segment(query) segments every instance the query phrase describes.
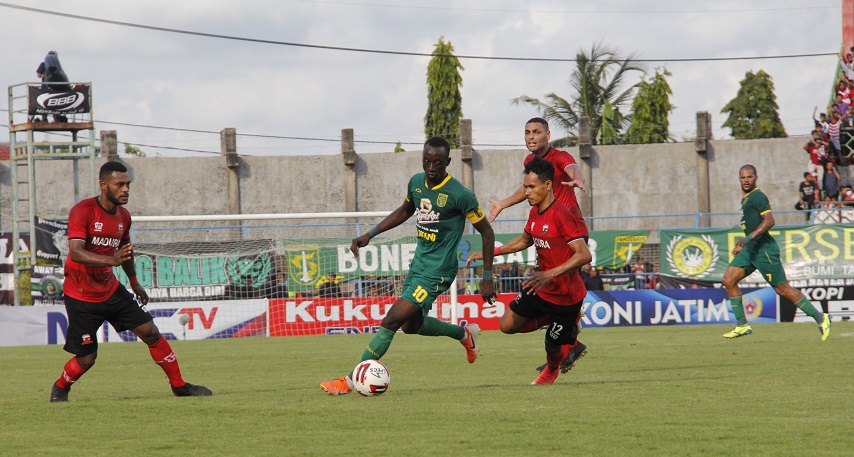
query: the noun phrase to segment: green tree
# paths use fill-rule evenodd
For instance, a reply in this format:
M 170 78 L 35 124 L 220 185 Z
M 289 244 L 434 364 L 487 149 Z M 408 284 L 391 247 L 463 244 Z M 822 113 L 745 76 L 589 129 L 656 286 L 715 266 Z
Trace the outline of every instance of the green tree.
M 737 96 L 733 99 L 720 111 L 729 116 L 722 126 L 731 130 L 731 135 L 737 139 L 778 138 L 788 137 L 777 111 L 779 109 L 774 92 L 774 86 L 771 76 L 763 70 L 759 70 L 755 75 L 751 70 L 747 72 L 744 79 L 740 82 L 740 86 Z
M 464 69 L 460 62 L 453 54 L 454 49 L 450 41 L 446 42 L 440 37 L 427 68 L 428 106 L 424 120 L 426 139 L 436 135 L 445 138 L 455 149 L 459 136 L 459 123 L 462 116 L 462 100 L 460 89 L 462 82 L 460 71 Z
M 665 67 L 664 71 L 657 69 L 655 74 L 649 81 L 644 77 L 639 84 L 637 93 L 633 100 L 631 124 L 622 143 L 646 144 L 651 143 L 662 143 L 674 140 L 669 133 L 669 115 L 675 107 L 670 102 L 672 90 L 666 79 L 671 74 Z
M 137 147 L 136 147 L 129 143 L 125 143 L 125 149 L 124 151 L 125 155 L 139 157 L 146 157 L 146 153 Z
M 631 116 L 623 116 L 623 109 L 627 108 L 637 83 L 626 88 L 626 77 L 633 71 L 643 72 L 643 68 L 632 55 L 625 57 L 616 49 L 600 42 L 593 44 L 588 55 L 582 50 L 576 54 L 576 66 L 570 77 L 570 84 L 574 91 L 573 97 L 569 99 L 564 98 L 553 92 L 546 95 L 544 101 L 524 95 L 512 100 L 513 104 L 527 104 L 536 108 L 554 127 L 558 127 L 566 131 L 567 135 L 551 142 L 556 146 L 574 145 L 577 141 L 578 119 L 582 116 L 588 116 L 591 120 L 591 135 L 594 141 L 616 141 L 617 137 L 629 124 Z M 599 133 L 603 123 L 603 114 L 607 106 L 611 106 L 606 121 L 610 127 L 603 136 Z

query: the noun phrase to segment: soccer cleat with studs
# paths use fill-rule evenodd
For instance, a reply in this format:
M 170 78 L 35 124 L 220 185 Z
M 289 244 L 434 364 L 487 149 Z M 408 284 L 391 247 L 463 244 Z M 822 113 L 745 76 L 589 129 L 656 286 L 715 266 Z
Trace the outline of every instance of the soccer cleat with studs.
M 179 397 L 190 396 L 212 396 L 212 391 L 205 386 L 190 384 L 192 383 L 186 383 L 180 387 L 176 387 L 172 386 L 172 391 L 174 395 Z
M 352 390 L 352 388 L 347 377 L 342 377 L 331 381 L 321 382 L 320 386 L 327 394 L 332 395 L 342 395 L 349 394 Z
M 748 335 L 752 333 L 752 329 L 750 325 L 737 326 L 731 331 L 724 334 L 723 335 L 724 338 L 732 339 L 735 338 Z
M 480 327 L 476 324 L 469 324 L 464 327 L 466 334 L 466 338 L 460 342 L 465 347 L 467 359 L 469 363 L 474 363 L 478 356 L 479 352 L 479 347 L 476 343 L 476 337 L 481 333 Z
M 822 323 L 818 327 L 821 334 L 821 341 L 825 341 L 829 338 L 831 331 L 831 316 L 825 312 Z
M 586 355 L 588 351 L 586 345 L 578 341 L 576 347 L 571 349 L 568 356 L 561 362 L 560 371 L 562 373 L 566 373 L 573 369 L 578 360 L 579 360 Z M 546 368 L 546 363 L 536 368 L 536 372 L 541 372 Z
M 50 402 L 67 402 L 70 389 L 63 389 L 54 384 L 51 389 Z

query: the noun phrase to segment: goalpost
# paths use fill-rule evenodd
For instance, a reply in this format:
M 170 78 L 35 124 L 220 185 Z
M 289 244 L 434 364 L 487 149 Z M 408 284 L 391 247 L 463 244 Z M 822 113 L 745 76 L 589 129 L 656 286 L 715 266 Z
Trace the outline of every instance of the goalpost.
M 336 213 L 262 214 L 178 216 L 134 216 L 130 239 L 134 246 L 137 278 L 150 296 L 149 309 L 166 338 L 189 339 L 375 332 L 382 318 L 399 294 L 416 246 L 414 222 L 407 222 L 374 238 L 368 246 L 361 249 L 359 259 L 350 254 L 351 241 L 375 225 L 390 212 L 344 212 Z M 457 324 L 457 281 L 437 300 L 430 315 Z M 109 328 L 105 340 L 127 339 L 131 336 L 114 334 Z M 113 270 L 125 286 L 128 281 L 121 268 Z

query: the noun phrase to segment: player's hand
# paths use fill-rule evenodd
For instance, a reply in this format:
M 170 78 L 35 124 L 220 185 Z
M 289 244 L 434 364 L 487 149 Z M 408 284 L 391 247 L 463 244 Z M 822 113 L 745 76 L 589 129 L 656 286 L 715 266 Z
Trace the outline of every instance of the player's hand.
M 361 236 L 353 239 L 350 248 L 351 253 L 357 258 L 359 257 L 359 248 L 367 246 L 371 238 L 370 234 L 364 234 Z
M 504 208 L 499 202 L 489 197 L 488 201 L 491 205 L 490 210 L 488 216 L 488 222 L 492 223 L 498 216 Z
M 494 281 L 490 280 L 481 281 L 481 294 L 485 302 L 487 302 L 491 304 L 495 302 L 496 293 L 495 292 L 495 286 Z
M 586 188 L 584 182 L 581 178 L 578 178 L 571 181 L 564 181 L 560 184 L 565 185 L 571 187 L 576 187 L 580 189 L 584 192 L 586 192 Z
M 736 241 L 734 249 L 732 250 L 732 254 L 733 256 L 737 255 L 740 251 L 742 251 L 745 246 L 744 241 L 740 239 Z
M 536 293 L 552 281 L 553 278 L 548 271 L 534 271 L 531 277 L 523 281 L 522 285 L 522 289 L 527 291 L 528 295 L 532 295 Z
M 481 252 L 473 252 L 468 258 L 465 263 L 465 267 L 468 268 L 473 262 L 484 259 L 483 258 L 483 256 Z
M 147 293 L 143 287 L 138 284 L 132 284 L 131 287 L 138 300 L 142 305 L 146 305 L 149 301 L 149 297 Z
M 128 260 L 132 260 L 133 256 L 133 247 L 130 243 L 120 246 L 116 251 L 114 255 L 115 262 L 114 266 L 119 266 Z

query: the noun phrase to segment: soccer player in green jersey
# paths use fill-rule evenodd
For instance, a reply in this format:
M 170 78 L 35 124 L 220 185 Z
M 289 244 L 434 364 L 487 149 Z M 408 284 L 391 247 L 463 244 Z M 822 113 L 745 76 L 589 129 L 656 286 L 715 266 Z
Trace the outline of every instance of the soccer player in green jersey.
M 777 294 L 790 300 L 806 314 L 814 319 L 818 325 L 822 341 L 826 340 L 831 334 L 831 315 L 818 311 L 803 294 L 788 283 L 780 258 L 777 241 L 768 232 L 775 224 L 768 197 L 755 186 L 758 176 L 755 166 L 747 164 L 740 168 L 739 178 L 743 194 L 740 213 L 741 218 L 740 225 L 747 238 L 737 240 L 732 253 L 734 257 L 724 274 L 722 282 L 730 299 L 732 309 L 737 320 L 737 327 L 722 336 L 726 338 L 735 338 L 751 334 L 752 330 L 745 317 L 741 292 L 738 286 L 739 282 L 754 271 L 759 270 L 763 277 L 774 289 Z
M 406 198 L 402 205 L 390 214 L 366 234 L 354 239 L 350 249 L 357 258 L 360 248 L 365 247 L 374 236 L 398 226 L 415 214 L 418 240 L 416 250 L 400 297 L 395 301 L 382 321 L 379 329 L 362 354 L 361 361 L 381 358 L 387 351 L 398 329 L 402 329 L 404 333 L 428 336 L 447 336 L 460 341 L 466 350 L 468 362 L 473 363 L 477 357 L 479 349 L 475 340 L 480 331 L 476 323 L 463 327 L 442 321 L 427 315 L 436 297 L 449 288 L 458 271 L 457 250 L 467 218 L 481 235 L 484 253 L 484 269 L 481 293 L 485 301 L 493 302 L 495 296 L 492 268 L 494 245 L 494 233 L 473 192 L 449 175 L 446 169 L 450 162 L 450 144 L 442 138 L 432 137 L 425 143 L 422 156 L 423 173 L 416 174 L 409 181 Z M 320 387 L 330 395 L 342 395 L 353 391 L 350 375 L 330 381 L 322 382 Z

